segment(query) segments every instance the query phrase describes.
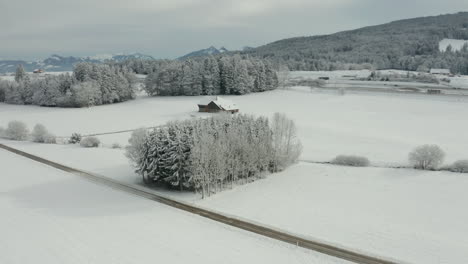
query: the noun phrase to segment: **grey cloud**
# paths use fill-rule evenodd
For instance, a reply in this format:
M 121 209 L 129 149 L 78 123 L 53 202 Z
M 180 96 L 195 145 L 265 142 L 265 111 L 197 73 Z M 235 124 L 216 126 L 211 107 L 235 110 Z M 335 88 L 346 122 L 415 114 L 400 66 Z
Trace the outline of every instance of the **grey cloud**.
M 443 1 L 361 0 L 330 0 L 326 1 L 306 0 L 228 0 L 136 0 L 132 1 L 118 0 L 85 0 L 79 1 L 59 0 L 21 1 L 1 1 L 0 6 L 0 58 L 23 58 L 44 57 L 54 53 L 66 55 L 92 55 L 97 53 L 142 52 L 161 58 L 173 58 L 195 49 L 203 48 L 213 45 L 236 49 L 246 45 L 256 46 L 287 37 L 332 33 L 338 31 L 387 22 L 398 19 L 455 12 L 468 10 L 468 1 L 452 0 Z

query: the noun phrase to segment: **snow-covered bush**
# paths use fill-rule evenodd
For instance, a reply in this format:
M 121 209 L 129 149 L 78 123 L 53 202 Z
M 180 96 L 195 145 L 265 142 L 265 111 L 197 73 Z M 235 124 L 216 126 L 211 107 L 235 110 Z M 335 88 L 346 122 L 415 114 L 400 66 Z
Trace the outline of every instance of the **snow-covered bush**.
M 48 134 L 44 135 L 43 139 L 44 139 L 43 143 L 50 144 L 56 144 L 57 142 L 56 136 L 50 133 L 46 133 Z
M 127 156 L 132 164 L 133 165 L 137 167 L 141 163 L 145 156 L 145 145 L 144 145 L 146 140 L 147 130 L 143 128 L 141 128 L 132 132 L 130 139 L 128 140 L 129 144 L 125 149 L 126 149 L 125 155 Z
M 449 167 L 449 169 L 450 171 L 462 173 L 468 173 L 468 160 L 460 160 L 455 162 Z
M 0 138 L 5 138 L 5 129 L 2 127 L 0 127 Z
M 297 135 L 297 129 L 293 120 L 289 119 L 285 114 L 275 113 L 272 120 L 271 124 L 272 134 L 272 140 L 273 144 L 274 154 L 272 165 L 272 171 L 280 171 L 284 169 L 292 164 L 296 163 L 302 151 L 302 146 L 300 141 Z
M 25 123 L 18 121 L 12 121 L 8 123 L 8 126 L 5 131 L 5 138 L 13 140 L 23 141 L 28 139 L 29 135 L 29 131 Z
M 331 161 L 331 164 L 346 166 L 362 167 L 366 167 L 370 165 L 370 162 L 368 158 L 360 156 L 350 155 L 340 155 L 336 157 Z
M 438 168 L 443 162 L 445 155 L 444 151 L 440 147 L 436 145 L 423 145 L 417 147 L 411 152 L 410 152 L 408 157 L 409 161 L 412 166 L 417 169 L 428 170 L 433 170 Z
M 94 137 L 86 137 L 82 139 L 81 138 L 80 145 L 81 147 L 90 148 L 92 148 L 99 147 L 100 141 L 98 138 Z
M 81 142 L 82 138 L 81 134 L 75 133 L 73 133 L 68 142 L 70 144 L 77 144 Z
M 31 136 L 33 142 L 42 143 L 46 142 L 45 141 L 45 138 L 49 133 L 43 124 L 36 124 L 32 131 Z

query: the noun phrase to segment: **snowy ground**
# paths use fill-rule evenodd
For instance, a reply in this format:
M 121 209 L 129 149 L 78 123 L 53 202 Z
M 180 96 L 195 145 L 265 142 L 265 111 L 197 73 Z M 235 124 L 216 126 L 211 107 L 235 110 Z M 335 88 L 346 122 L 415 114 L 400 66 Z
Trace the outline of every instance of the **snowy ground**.
M 416 263 L 468 263 L 468 241 L 464 236 L 468 230 L 468 216 L 463 202 L 468 199 L 468 177 L 462 174 L 371 168 L 350 168 L 302 163 L 281 174 L 273 175 L 249 185 L 237 187 L 233 190 L 221 193 L 204 201 L 199 201 L 199 195 L 172 193 L 182 199 L 272 225 L 293 232 L 364 251 Z M 439 144 L 447 152 L 447 163 L 468 158 L 464 142 L 468 142 L 466 115 L 468 111 L 468 97 L 364 92 L 348 92 L 342 97 L 335 91 L 313 90 L 302 86 L 288 89 L 229 98 L 240 106 L 241 112 L 269 116 L 276 112 L 283 112 L 295 119 L 304 148 L 302 160 L 328 161 L 339 154 L 354 154 L 367 156 L 375 165 L 389 164 L 406 165 L 408 152 L 419 144 Z M 196 112 L 198 103 L 203 97 L 174 97 L 152 98 L 141 97 L 133 101 L 84 109 L 62 109 L 0 104 L 0 126 L 5 126 L 11 120 L 23 120 L 31 127 L 37 122 L 41 122 L 57 135 L 68 136 L 75 132 L 88 134 L 159 125 L 171 120 L 207 116 Z M 114 142 L 126 145 L 130 132 L 100 137 L 106 147 L 95 149 L 84 149 L 70 145 L 45 145 L 23 142 L 0 141 L 5 144 L 75 167 L 136 184 L 141 183 L 123 155 L 123 150 L 108 148 Z
M 0 149 L 2 173 L 0 177 L 0 231 L 2 238 L 0 242 L 0 263 L 17 264 L 50 263 L 177 263 L 327 263 L 346 263 L 344 261 L 302 249 L 236 229 L 147 200 L 91 183 L 77 177 L 31 161 Z
M 224 192 L 199 202 L 202 205 L 232 214 L 239 215 L 281 228 L 348 247 L 365 250 L 380 255 L 387 256 L 412 263 L 468 263 L 468 212 L 466 208 L 468 181 L 467 175 L 442 172 L 426 172 L 411 170 L 375 168 L 354 168 L 301 163 L 280 174 L 272 175 L 265 179 Z
M 344 97 L 333 91 L 311 90 L 307 88 L 295 88 L 290 90 L 283 90 L 240 96 L 228 97 L 240 106 L 241 112 L 270 116 L 276 111 L 283 112 L 295 119 L 304 148 L 302 159 L 322 161 L 327 161 L 340 154 L 353 154 L 366 156 L 376 164 L 388 163 L 405 165 L 408 153 L 416 146 L 422 144 L 439 144 L 447 153 L 447 162 L 468 158 L 465 146 L 459 142 L 468 142 L 468 133 L 461 133 L 468 129 L 466 118 L 468 111 L 468 97 L 439 96 L 361 92 L 348 92 Z M 142 127 L 161 125 L 170 120 L 207 116 L 196 112 L 197 104 L 203 97 L 162 97 L 152 98 L 142 97 L 129 102 L 82 109 L 66 109 L 0 104 L 0 126 L 5 127 L 10 120 L 20 120 L 26 122 L 31 129 L 37 122 L 42 123 L 52 132 L 59 136 L 69 136 L 73 133 L 90 134 L 102 132 L 126 130 Z M 116 142 L 126 146 L 130 133 L 100 136 L 103 143 L 108 146 Z
M 465 209 L 465 202 L 468 198 L 468 175 L 445 172 L 428 172 L 405 169 L 365 168 L 355 168 L 305 163 L 301 163 L 282 173 L 271 175 L 262 180 L 219 193 L 205 200 L 201 200 L 199 195 L 158 190 L 164 194 L 232 215 L 236 215 L 311 238 L 353 249 L 414 263 L 468 263 L 468 239 L 465 235 L 468 231 L 468 213 Z M 123 156 L 123 150 L 102 148 L 96 149 L 85 149 L 68 145 L 45 145 L 23 142 L 14 142 L 2 140 L 0 142 L 61 163 L 97 173 L 133 184 L 142 184 L 140 177 L 134 174 Z
M 461 50 L 464 45 L 468 43 L 468 40 L 452 39 L 442 39 L 439 43 L 439 49 L 441 52 L 445 52 L 448 46 L 451 45 L 454 52 L 455 51 Z

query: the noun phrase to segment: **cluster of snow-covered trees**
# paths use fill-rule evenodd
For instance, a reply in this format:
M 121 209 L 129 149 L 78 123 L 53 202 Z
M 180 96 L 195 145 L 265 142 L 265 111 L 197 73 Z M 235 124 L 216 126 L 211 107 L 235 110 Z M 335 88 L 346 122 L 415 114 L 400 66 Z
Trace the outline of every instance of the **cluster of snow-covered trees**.
M 15 81 L 0 81 L 0 102 L 16 104 L 31 104 L 43 106 L 76 107 L 81 107 L 114 103 L 129 100 L 135 97 L 134 89 L 136 80 L 134 74 L 129 70 L 124 67 L 102 64 L 84 63 L 80 63 L 75 66 L 73 74 L 49 75 L 42 78 L 26 74 L 22 66 L 18 67 L 15 77 Z
M 253 92 L 259 92 L 276 89 L 278 86 L 278 76 L 272 65 L 268 62 L 259 59 L 237 56 L 225 56 L 217 57 L 209 56 L 199 60 L 171 61 L 166 61 L 166 63 L 160 63 L 148 76 L 146 80 L 145 90 L 150 95 L 210 95 L 231 94 L 240 95 Z
M 268 118 L 243 115 L 222 115 L 212 118 L 172 122 L 163 127 L 146 132 L 145 130 L 137 130 L 130 139 L 130 144 L 127 148 L 127 155 L 146 183 L 162 182 L 167 183 L 176 188 L 201 191 L 203 197 L 211 194 L 230 186 L 234 183 L 241 181 L 250 181 L 267 173 L 281 170 L 296 162 L 301 152 L 301 145 L 297 137 L 293 121 L 280 114 L 276 114 L 271 127 Z

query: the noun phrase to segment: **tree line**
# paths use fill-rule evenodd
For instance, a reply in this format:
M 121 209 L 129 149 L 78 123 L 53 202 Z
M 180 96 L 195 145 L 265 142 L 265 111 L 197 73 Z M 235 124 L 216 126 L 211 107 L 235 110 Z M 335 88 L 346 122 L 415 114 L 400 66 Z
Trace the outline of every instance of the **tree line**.
M 130 60 L 119 63 L 110 62 L 105 64 L 101 64 L 85 62 L 76 64 L 72 74 L 48 75 L 42 78 L 26 73 L 20 64 L 15 75 L 15 81 L 0 81 L 0 102 L 15 104 L 29 104 L 53 107 L 83 107 L 121 102 L 134 99 L 137 86 L 137 81 L 135 73 L 148 73 L 144 88 L 148 95 L 152 96 L 203 95 L 216 95 L 227 94 L 240 95 L 253 92 L 262 92 L 278 88 L 278 74 L 268 61 L 246 57 L 236 56 L 210 57 L 199 60 L 188 60 L 184 61 L 172 60 Z
M 104 64 L 84 63 L 80 63 L 76 65 L 72 74 L 48 75 L 42 78 L 26 74 L 23 67 L 20 65 L 17 70 L 15 76 L 15 81 L 0 81 L 0 101 L 13 104 L 29 104 L 53 107 L 80 107 L 107 104 L 126 101 L 135 98 L 135 87 L 136 79 L 133 73 L 124 67 L 113 66 Z
M 209 56 L 202 59 L 194 60 L 189 59 L 184 61 L 159 61 L 147 78 L 145 84 L 145 89 L 148 94 L 152 96 L 160 95 L 162 96 L 187 95 L 241 95 L 254 92 L 261 92 L 276 89 L 278 86 L 278 77 L 276 72 L 271 63 L 259 59 L 237 56 L 221 56 L 217 57 Z
M 251 181 L 267 173 L 282 170 L 297 161 L 302 149 L 301 145 L 297 137 L 294 122 L 282 114 L 275 114 L 271 124 L 267 118 L 244 115 L 221 115 L 209 118 L 170 122 L 166 126 L 149 131 L 141 130 L 134 132 L 130 140 L 126 152 L 136 169 L 137 173 L 141 175 L 145 183 L 165 183 L 174 188 L 181 189 L 195 190 L 201 192 L 203 197 L 224 189 L 240 181 L 246 182 Z

